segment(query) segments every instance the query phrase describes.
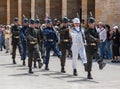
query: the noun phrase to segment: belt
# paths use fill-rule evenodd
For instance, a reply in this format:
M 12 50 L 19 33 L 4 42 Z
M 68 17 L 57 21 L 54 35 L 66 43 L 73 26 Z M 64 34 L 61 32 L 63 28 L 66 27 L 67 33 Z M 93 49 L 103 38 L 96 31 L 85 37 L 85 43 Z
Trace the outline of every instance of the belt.
M 52 39 L 47 39 L 47 41 L 51 42 L 55 41 Z
M 36 44 L 38 42 L 32 41 L 30 41 L 30 44 Z
M 95 46 L 96 46 L 96 43 L 88 43 L 88 45 Z
M 19 38 L 19 36 L 14 36 L 14 38 Z
M 80 46 L 86 45 L 83 43 L 73 43 L 73 45 Z
M 63 42 L 69 42 L 69 39 L 64 39 Z

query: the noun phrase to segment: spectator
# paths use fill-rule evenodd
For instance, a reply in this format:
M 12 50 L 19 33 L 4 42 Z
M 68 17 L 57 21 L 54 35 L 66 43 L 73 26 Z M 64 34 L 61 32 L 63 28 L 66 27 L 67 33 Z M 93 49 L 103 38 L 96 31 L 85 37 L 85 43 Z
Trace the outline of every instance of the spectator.
M 106 43 L 106 47 L 107 57 L 108 59 L 112 59 L 112 55 L 111 48 L 110 49 L 111 45 L 112 33 L 111 29 L 110 31 L 110 26 L 106 24 L 105 27 L 107 31 L 107 36 Z
M 112 48 L 113 56 L 113 60 L 110 62 L 116 63 L 120 62 L 119 55 L 120 57 L 119 50 L 120 38 L 119 40 L 120 36 L 120 34 L 118 30 L 118 26 L 114 26 L 112 30 L 113 31 L 112 42 L 113 40 Z

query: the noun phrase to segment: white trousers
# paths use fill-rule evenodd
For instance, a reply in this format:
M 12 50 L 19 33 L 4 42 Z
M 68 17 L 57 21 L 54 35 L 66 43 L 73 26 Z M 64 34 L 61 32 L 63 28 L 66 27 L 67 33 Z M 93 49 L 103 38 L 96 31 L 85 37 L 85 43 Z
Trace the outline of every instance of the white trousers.
M 86 53 L 84 45 L 83 46 L 73 45 L 72 44 L 72 48 L 71 48 L 73 56 L 72 61 L 73 70 L 74 69 L 78 68 L 77 67 L 78 54 L 79 54 L 83 64 L 87 63 L 87 60 Z
M 9 49 L 9 38 L 7 39 L 6 37 L 5 41 L 6 51 L 10 50 Z

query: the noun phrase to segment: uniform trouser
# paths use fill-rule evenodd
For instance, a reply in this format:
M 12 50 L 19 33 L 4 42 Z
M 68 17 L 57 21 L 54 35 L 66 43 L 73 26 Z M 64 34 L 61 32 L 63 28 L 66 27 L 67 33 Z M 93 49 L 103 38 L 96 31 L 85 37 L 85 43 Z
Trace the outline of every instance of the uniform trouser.
M 36 44 L 34 45 L 28 45 L 28 67 L 31 68 L 32 66 L 32 62 L 33 58 L 38 61 L 41 61 L 39 52 L 38 47 L 38 45 Z
M 6 38 L 5 41 L 6 52 L 8 52 L 9 48 L 9 38 Z
M 72 62 L 73 69 L 76 69 L 77 68 L 77 64 L 78 54 L 79 54 L 83 64 L 87 63 L 87 60 L 86 53 L 84 45 L 82 46 L 83 45 L 80 46 L 76 45 L 72 45 L 72 49 L 71 47 L 72 53 L 73 54 L 72 57 L 73 55 Z
M 39 48 L 41 55 L 41 56 L 44 60 L 45 54 L 45 48 L 43 43 L 42 42 L 39 44 Z
M 27 53 L 27 45 L 26 41 L 22 41 L 21 44 L 22 42 L 22 50 L 23 48 L 22 58 L 20 59 L 25 60 L 26 59 Z
M 21 57 L 22 53 L 22 47 L 20 42 L 16 42 L 18 43 L 15 43 L 11 46 L 13 46 L 12 59 L 15 59 L 16 55 L 16 50 L 18 45 L 19 52 Z
M 50 52 L 52 48 L 53 50 L 59 58 L 61 57 L 61 53 L 55 43 L 48 43 L 48 45 L 47 43 L 45 47 L 46 49 L 46 53 L 45 64 L 48 65 L 49 64 Z
M 62 54 L 60 62 L 61 60 L 61 66 L 64 67 L 65 65 L 66 59 L 66 55 L 67 49 L 63 49 L 65 48 L 61 49 L 60 50 Z
M 12 46 L 12 38 L 10 36 L 9 43 L 9 48 L 11 54 L 13 49 Z
M 88 45 L 86 46 L 87 60 L 87 71 L 90 72 L 92 71 L 92 63 L 93 57 L 97 60 L 98 64 L 101 60 L 102 61 L 102 59 L 100 59 L 98 52 L 98 47 L 96 46 Z

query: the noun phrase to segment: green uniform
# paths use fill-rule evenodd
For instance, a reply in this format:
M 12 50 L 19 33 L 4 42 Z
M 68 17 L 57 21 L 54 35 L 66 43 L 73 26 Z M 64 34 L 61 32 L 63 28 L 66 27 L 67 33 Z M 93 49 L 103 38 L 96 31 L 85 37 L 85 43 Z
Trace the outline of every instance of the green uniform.
M 14 26 L 13 25 L 11 30 L 12 36 L 12 42 L 13 50 L 12 55 L 13 63 L 16 64 L 15 59 L 16 55 L 16 51 L 17 47 L 18 46 L 20 54 L 21 57 L 22 53 L 22 49 L 20 35 L 20 27 L 16 25 L 15 25 Z
M 37 35 L 36 29 L 30 27 L 27 31 L 26 33 L 27 37 L 27 41 L 28 53 L 28 59 L 29 73 L 33 72 L 32 71 L 32 62 L 33 58 L 38 61 L 39 67 L 40 68 L 41 68 L 41 64 L 42 65 L 39 53 L 38 42 L 38 33 Z
M 99 65 L 99 68 L 102 69 L 104 69 L 102 68 L 106 65 L 105 64 L 101 58 L 100 60 L 100 57 L 98 53 L 98 48 L 99 40 L 99 36 L 96 29 L 94 28 L 95 29 L 88 28 L 88 29 L 85 34 L 86 34 L 86 39 L 87 43 L 86 48 L 88 63 L 87 61 L 87 71 L 90 72 L 91 72 L 92 66 L 92 61 L 93 57 L 96 59 Z
M 61 61 L 61 65 L 63 69 L 64 68 L 66 59 L 66 52 L 70 50 L 71 48 L 71 42 L 72 40 L 69 33 L 69 29 L 67 25 L 67 27 L 63 26 L 64 27 L 61 27 L 59 31 L 60 35 L 60 41 L 59 48 L 62 53 Z M 71 54 L 72 54 L 72 53 L 71 52 Z

